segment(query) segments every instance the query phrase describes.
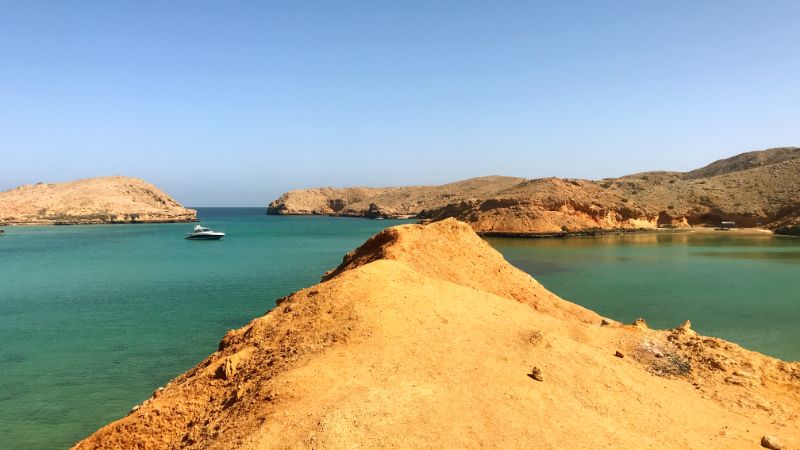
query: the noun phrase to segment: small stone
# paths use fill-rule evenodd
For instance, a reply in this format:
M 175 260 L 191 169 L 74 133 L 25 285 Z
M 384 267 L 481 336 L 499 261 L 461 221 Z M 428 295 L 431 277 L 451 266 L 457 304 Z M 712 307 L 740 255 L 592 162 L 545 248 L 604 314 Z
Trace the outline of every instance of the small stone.
M 622 352 L 618 351 L 616 351 L 615 354 L 616 357 L 620 358 L 624 358 L 624 354 Z
M 537 381 L 544 381 L 542 371 L 541 369 L 535 366 L 531 369 L 531 373 L 527 375 L 533 379 Z
M 231 380 L 235 375 L 237 367 L 237 361 L 233 357 L 229 357 L 218 367 L 215 373 L 214 377 L 220 379 L 227 380 Z
M 675 329 L 675 331 L 681 334 L 692 335 L 696 335 L 697 333 L 693 330 L 691 328 L 691 323 L 688 319 L 685 322 Z
M 766 435 L 761 438 L 761 446 L 773 450 L 781 450 L 785 448 L 783 443 L 775 436 Z
M 634 321 L 633 326 L 636 328 L 642 330 L 647 330 L 648 326 L 646 322 L 643 318 L 638 318 Z
M 611 322 L 609 320 L 604 318 L 605 319 L 602 319 L 600 326 L 607 326 L 611 325 Z

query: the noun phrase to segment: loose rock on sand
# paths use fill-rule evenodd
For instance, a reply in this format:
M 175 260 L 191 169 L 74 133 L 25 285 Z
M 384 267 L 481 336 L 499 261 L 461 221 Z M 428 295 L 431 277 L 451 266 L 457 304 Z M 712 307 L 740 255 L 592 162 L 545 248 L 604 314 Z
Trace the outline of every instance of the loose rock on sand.
M 785 448 L 782 442 L 778 438 L 768 435 L 766 435 L 761 438 L 761 446 L 773 450 L 782 450 Z
M 538 367 L 534 366 L 528 376 L 533 379 L 539 381 L 544 381 L 542 370 Z

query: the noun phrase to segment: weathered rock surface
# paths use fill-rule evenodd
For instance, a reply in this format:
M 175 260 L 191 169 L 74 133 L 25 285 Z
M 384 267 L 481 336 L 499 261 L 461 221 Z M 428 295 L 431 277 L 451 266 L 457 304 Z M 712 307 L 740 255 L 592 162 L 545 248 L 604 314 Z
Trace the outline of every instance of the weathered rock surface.
M 785 447 L 781 441 L 777 437 L 773 436 L 766 435 L 762 437 L 761 442 L 762 447 L 767 448 L 771 450 L 783 450 Z
M 420 217 L 436 220 L 453 217 L 470 223 L 476 231 L 488 234 L 511 234 L 576 232 L 596 229 L 609 230 L 655 229 L 659 227 L 718 226 L 724 220 L 735 221 L 738 226 L 778 228 L 796 222 L 800 214 L 800 149 L 779 149 L 747 154 L 747 158 L 736 157 L 714 163 L 706 168 L 687 173 L 651 172 L 598 181 L 550 179 L 531 180 L 494 194 L 490 198 L 476 199 L 420 213 Z M 707 173 L 710 177 L 699 178 Z
M 82 224 L 160 222 L 184 222 L 196 220 L 196 211 L 185 208 L 168 195 L 151 184 L 136 178 L 114 176 L 85 179 L 62 183 L 41 183 L 23 186 L 0 193 L 0 223 L 13 224 Z
M 587 180 L 549 178 L 529 180 L 499 177 L 472 180 L 435 187 L 391 188 L 387 191 L 358 188 L 358 196 L 353 196 L 350 189 L 318 189 L 291 191 L 271 204 L 268 214 L 303 213 L 368 216 L 377 210 L 387 215 L 410 214 L 433 221 L 451 217 L 467 222 L 477 231 L 484 234 L 511 235 L 577 233 L 604 230 L 654 229 L 660 227 L 719 226 L 723 220 L 731 220 L 743 227 L 763 227 L 792 231 L 789 227 L 800 223 L 800 148 L 779 148 L 742 154 L 687 173 L 669 172 L 649 172 L 595 181 Z M 481 180 L 479 189 L 455 191 L 455 186 Z M 341 207 L 336 209 L 325 206 L 331 202 Z
M 763 356 L 723 340 L 697 335 L 688 322 L 672 331 L 651 330 L 640 320 L 637 326 L 618 324 L 555 296 L 528 275 L 510 265 L 464 223 L 446 220 L 429 225 L 408 225 L 386 229 L 346 256 L 341 265 L 324 276 L 324 281 L 281 300 L 277 308 L 240 329 L 227 332 L 216 352 L 176 379 L 125 417 L 104 427 L 75 446 L 80 449 L 119 448 L 262 449 L 285 448 L 553 448 L 642 448 L 757 448 L 763 435 L 780 436 L 787 448 L 796 448 L 800 441 L 800 365 Z M 749 382 L 729 384 L 730 376 Z M 625 359 L 614 357 L 615 351 L 625 352 Z
M 368 217 L 376 211 L 386 217 L 408 215 L 415 215 L 423 210 L 435 208 L 464 199 L 486 196 L 500 189 L 513 186 L 525 180 L 521 178 L 494 176 L 469 179 L 439 186 L 419 186 L 376 188 L 366 188 L 360 187 L 338 189 L 329 187 L 289 191 L 268 205 L 267 214 L 282 215 L 332 215 Z

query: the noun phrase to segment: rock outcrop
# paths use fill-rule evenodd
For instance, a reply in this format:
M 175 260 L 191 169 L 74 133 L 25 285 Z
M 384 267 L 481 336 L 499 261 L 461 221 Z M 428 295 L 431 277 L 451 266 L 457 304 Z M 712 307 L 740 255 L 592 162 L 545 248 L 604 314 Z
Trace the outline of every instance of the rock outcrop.
M 423 212 L 418 216 L 435 220 L 452 217 L 469 222 L 477 231 L 489 234 L 557 233 L 564 231 L 581 231 L 595 229 L 630 229 L 666 227 L 719 226 L 723 220 L 735 221 L 739 227 L 762 227 L 777 228 L 797 220 L 800 215 L 800 189 L 797 182 L 800 177 L 800 157 L 767 165 L 700 179 L 689 177 L 682 173 L 652 172 L 596 181 L 559 179 L 555 178 L 531 180 L 497 193 L 486 199 L 477 199 Z
M 91 224 L 114 223 L 177 222 L 196 221 L 196 211 L 185 208 L 168 195 L 153 185 L 137 178 L 112 176 L 86 179 L 62 183 L 38 183 L 34 185 L 26 185 L 0 193 L 0 223 L 11 224 Z
M 512 266 L 464 224 L 451 219 L 428 225 L 405 225 L 384 230 L 345 257 L 341 265 L 324 276 L 321 283 L 281 299 L 276 308 L 243 328 L 226 333 L 215 353 L 156 392 L 124 418 L 109 424 L 76 445 L 76 449 L 147 448 L 261 449 L 290 448 L 757 448 L 765 435 L 791 449 L 800 444 L 800 365 L 770 358 L 722 340 L 698 335 L 688 322 L 671 331 L 650 330 L 642 319 L 636 326 L 619 324 L 555 296 L 526 274 Z
M 379 212 L 380 217 L 413 216 L 423 210 L 440 207 L 456 201 L 490 195 L 499 189 L 513 186 L 524 180 L 521 178 L 494 176 L 486 176 L 438 186 L 419 186 L 376 188 L 318 188 L 289 191 L 269 204 L 266 214 L 275 215 L 329 215 L 363 217 L 375 216 L 375 211 Z
M 280 207 L 298 213 L 311 210 L 320 214 L 369 216 L 371 208 L 391 214 L 396 211 L 433 221 L 451 217 L 470 223 L 479 233 L 507 235 L 577 233 L 605 230 L 630 230 L 662 227 L 719 226 L 722 221 L 735 221 L 740 227 L 765 227 L 774 229 L 800 223 L 800 148 L 780 148 L 738 155 L 690 172 L 649 172 L 595 181 L 589 180 L 549 178 L 529 180 L 494 177 L 485 179 L 478 190 L 454 192 L 448 196 L 447 191 L 460 183 L 436 187 L 436 201 L 416 201 L 421 195 L 430 200 L 431 187 L 406 188 L 401 209 L 387 199 L 385 191 L 361 189 L 357 202 L 351 202 L 346 190 L 326 189 L 322 197 L 312 201 L 312 194 L 320 190 L 292 191 L 271 204 L 271 213 L 281 213 Z M 343 206 L 338 211 L 312 206 L 335 202 Z M 309 203 L 299 202 L 302 197 Z

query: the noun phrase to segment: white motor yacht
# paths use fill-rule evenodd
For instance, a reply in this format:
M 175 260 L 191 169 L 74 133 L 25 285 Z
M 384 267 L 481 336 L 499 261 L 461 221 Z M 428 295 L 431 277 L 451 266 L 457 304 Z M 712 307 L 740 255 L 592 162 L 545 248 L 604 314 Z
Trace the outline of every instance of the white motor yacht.
M 192 233 L 185 234 L 185 239 L 192 240 L 218 240 L 225 236 L 224 232 L 215 231 L 200 225 L 196 225 Z

